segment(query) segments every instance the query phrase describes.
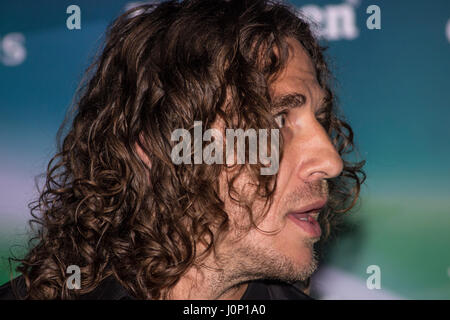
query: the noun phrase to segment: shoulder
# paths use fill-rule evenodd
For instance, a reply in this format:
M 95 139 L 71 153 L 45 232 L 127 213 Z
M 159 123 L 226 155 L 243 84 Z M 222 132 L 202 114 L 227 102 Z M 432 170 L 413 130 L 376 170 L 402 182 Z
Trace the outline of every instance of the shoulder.
M 18 300 L 23 299 L 23 298 L 26 294 L 26 287 L 25 282 L 22 276 L 20 276 L 0 286 L 0 300 Z
M 83 300 L 132 300 L 134 299 L 120 284 L 112 275 L 101 282 L 92 292 L 79 296 L 78 299 Z M 4 284 L 0 288 L 0 300 L 18 300 L 23 299 L 26 295 L 27 291 L 24 279 L 22 276 L 20 276 Z
M 91 292 L 87 294 L 80 296 L 79 300 L 134 300 L 135 298 L 129 294 L 125 288 L 112 276 L 111 276 L 102 281 L 98 287 Z

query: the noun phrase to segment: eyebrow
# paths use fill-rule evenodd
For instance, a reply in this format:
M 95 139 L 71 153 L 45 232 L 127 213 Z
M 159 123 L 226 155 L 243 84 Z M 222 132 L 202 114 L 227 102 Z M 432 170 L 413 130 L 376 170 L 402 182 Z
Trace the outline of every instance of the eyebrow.
M 306 96 L 300 93 L 289 93 L 289 94 L 277 96 L 273 99 L 272 106 L 273 109 L 277 111 L 280 110 L 284 109 L 288 109 L 298 107 L 304 105 L 306 102 Z

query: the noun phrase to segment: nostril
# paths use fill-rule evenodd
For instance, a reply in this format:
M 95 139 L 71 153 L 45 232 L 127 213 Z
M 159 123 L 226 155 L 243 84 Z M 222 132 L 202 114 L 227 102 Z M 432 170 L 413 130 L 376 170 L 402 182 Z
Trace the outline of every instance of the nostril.
M 303 163 L 299 168 L 300 173 L 302 177 L 305 181 L 313 182 L 314 181 L 333 178 L 340 175 L 343 169 L 343 162 L 339 155 L 335 152 L 331 154 L 327 152 L 319 153 L 321 152 L 316 152 L 312 158 L 308 161 Z
M 313 172 L 310 176 L 310 180 L 321 180 L 325 178 L 327 178 L 327 176 L 326 172 L 320 171 L 315 171 L 317 172 Z

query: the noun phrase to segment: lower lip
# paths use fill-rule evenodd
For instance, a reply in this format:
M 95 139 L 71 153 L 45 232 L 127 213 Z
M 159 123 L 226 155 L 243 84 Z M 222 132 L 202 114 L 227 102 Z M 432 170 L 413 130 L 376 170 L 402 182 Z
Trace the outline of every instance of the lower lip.
M 296 218 L 292 215 L 288 215 L 289 219 L 290 219 L 297 225 L 302 228 L 302 230 L 310 236 L 316 238 L 320 237 L 321 235 L 321 229 L 319 224 L 314 218 L 310 217 L 308 217 L 308 221 L 303 221 Z

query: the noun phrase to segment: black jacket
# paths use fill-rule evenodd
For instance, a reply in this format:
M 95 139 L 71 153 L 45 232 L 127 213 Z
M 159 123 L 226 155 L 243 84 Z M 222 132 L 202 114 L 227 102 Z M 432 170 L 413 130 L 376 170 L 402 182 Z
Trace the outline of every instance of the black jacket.
M 301 286 L 299 283 L 291 284 L 275 281 L 254 281 L 249 283 L 248 287 L 241 300 L 310 300 L 313 299 L 301 291 Z M 81 300 L 135 300 L 112 276 L 103 281 L 95 290 L 90 293 L 80 297 Z M 20 299 L 20 296 L 24 296 L 26 292 L 26 289 L 23 277 L 21 276 L 13 280 L 15 290 L 13 290 L 11 282 L 9 282 L 0 287 L 0 300 L 11 300 Z M 19 293 L 19 297 L 14 294 Z

